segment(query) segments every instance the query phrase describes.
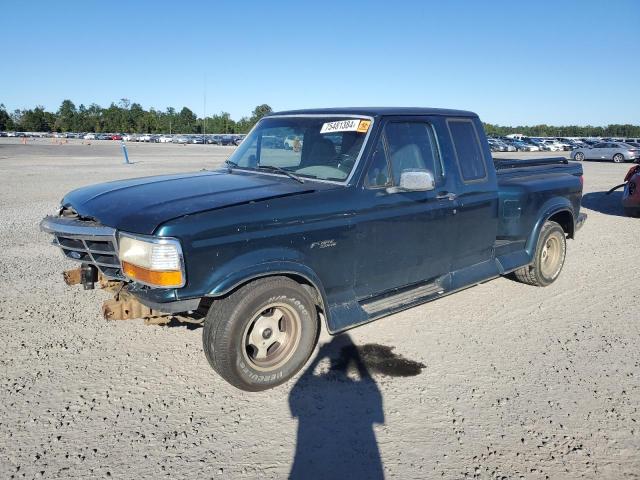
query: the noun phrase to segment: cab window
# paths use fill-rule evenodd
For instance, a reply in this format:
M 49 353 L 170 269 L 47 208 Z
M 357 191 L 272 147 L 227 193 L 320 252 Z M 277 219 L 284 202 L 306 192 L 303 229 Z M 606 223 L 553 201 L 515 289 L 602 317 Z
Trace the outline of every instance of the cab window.
M 442 176 L 443 172 L 438 147 L 432 125 L 426 122 L 409 121 L 405 122 L 400 121 L 387 123 L 374 152 L 367 176 L 367 185 L 371 187 L 394 186 L 399 185 L 402 172 L 408 170 L 430 170 L 437 182 Z
M 449 119 L 447 122 L 454 147 L 463 181 L 467 182 L 472 181 L 481 180 L 487 176 L 484 157 L 480 144 L 478 136 L 472 121 L 465 119 Z

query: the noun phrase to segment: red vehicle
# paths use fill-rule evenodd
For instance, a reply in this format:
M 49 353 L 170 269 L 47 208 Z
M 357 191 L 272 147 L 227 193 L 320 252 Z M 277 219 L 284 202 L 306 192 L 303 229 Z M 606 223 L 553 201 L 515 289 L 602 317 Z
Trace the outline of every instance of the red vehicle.
M 631 217 L 640 217 L 640 165 L 635 165 L 628 171 L 624 179 L 624 183 L 613 188 L 607 193 L 609 194 L 619 188 L 624 187 L 622 202 L 625 214 Z
M 118 134 L 115 134 L 111 136 L 111 140 L 122 140 L 122 135 Z
M 626 185 L 624 189 L 622 202 L 624 209 L 626 215 L 634 217 L 640 217 L 640 165 L 636 165 L 630 169 L 625 177 Z

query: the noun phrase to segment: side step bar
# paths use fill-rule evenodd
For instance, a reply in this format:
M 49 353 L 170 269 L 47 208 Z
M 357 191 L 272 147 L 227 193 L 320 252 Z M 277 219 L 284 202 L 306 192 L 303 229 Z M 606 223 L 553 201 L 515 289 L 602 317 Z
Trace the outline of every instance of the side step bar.
M 372 300 L 361 304 L 366 313 L 370 315 L 389 310 L 399 308 L 405 305 L 409 305 L 423 298 L 436 294 L 444 293 L 444 289 L 436 283 L 413 288 Z

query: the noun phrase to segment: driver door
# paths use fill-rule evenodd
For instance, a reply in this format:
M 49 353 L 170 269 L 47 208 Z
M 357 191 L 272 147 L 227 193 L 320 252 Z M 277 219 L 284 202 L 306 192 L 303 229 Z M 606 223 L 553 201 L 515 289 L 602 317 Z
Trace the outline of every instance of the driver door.
M 385 124 L 370 158 L 355 220 L 357 258 L 356 267 L 355 292 L 358 298 L 366 298 L 409 285 L 431 281 L 450 272 L 451 258 L 449 244 L 455 241 L 455 227 L 453 189 L 445 176 L 434 128 L 428 118 L 403 118 L 399 120 L 389 119 Z M 397 191 L 402 171 L 414 169 L 429 170 L 434 176 L 437 188 L 429 191 Z

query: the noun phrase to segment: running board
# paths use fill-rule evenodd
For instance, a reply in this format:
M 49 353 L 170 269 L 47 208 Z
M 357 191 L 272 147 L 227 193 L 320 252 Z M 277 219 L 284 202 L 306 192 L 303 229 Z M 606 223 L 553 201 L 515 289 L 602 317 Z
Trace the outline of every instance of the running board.
M 398 309 L 404 306 L 411 305 L 425 298 L 435 294 L 441 294 L 445 291 L 441 286 L 436 283 L 432 283 L 424 286 L 417 287 L 370 301 L 361 303 L 362 309 L 370 316 L 377 313 Z

